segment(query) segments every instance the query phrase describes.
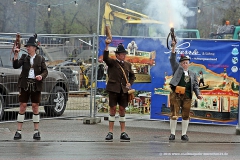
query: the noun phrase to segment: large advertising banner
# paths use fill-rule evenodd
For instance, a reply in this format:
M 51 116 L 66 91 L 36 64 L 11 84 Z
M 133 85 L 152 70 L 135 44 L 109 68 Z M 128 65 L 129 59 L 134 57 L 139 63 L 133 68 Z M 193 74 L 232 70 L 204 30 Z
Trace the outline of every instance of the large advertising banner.
M 203 96 L 203 100 L 198 100 L 195 95 L 192 97 L 191 118 L 191 122 L 200 123 L 222 124 L 233 125 L 237 124 L 238 110 L 239 84 L 239 64 L 238 60 L 239 54 L 239 41 L 223 40 L 186 39 L 178 41 L 176 50 L 177 62 L 182 54 L 187 55 L 191 58 L 189 69 L 196 73 L 200 89 Z M 170 91 L 169 83 L 172 77 L 172 71 L 169 60 L 170 55 L 170 51 L 166 46 L 166 38 L 145 38 L 123 37 L 113 37 L 113 41 L 110 45 L 110 56 L 114 58 L 115 56 L 114 50 L 115 52 L 118 43 L 123 43 L 128 52 L 126 60 L 133 64 L 133 69 L 136 75 L 136 81 L 132 87 L 138 91 L 133 105 L 134 107 L 138 107 L 143 109 L 142 113 L 146 113 L 150 112 L 150 119 L 169 120 L 170 111 L 169 98 Z M 99 42 L 100 47 L 99 56 L 101 60 L 105 45 L 105 37 L 101 36 Z M 105 88 L 106 84 L 105 80 L 99 80 L 97 84 L 98 88 Z M 181 120 L 181 115 L 178 119 Z

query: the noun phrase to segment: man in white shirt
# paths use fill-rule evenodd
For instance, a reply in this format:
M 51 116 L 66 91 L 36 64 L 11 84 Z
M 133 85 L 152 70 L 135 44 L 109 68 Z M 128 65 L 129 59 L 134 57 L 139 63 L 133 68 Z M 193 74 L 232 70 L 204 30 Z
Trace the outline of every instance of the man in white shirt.
M 21 73 L 19 77 L 18 85 L 19 89 L 19 97 L 20 107 L 17 119 L 17 130 L 14 136 L 14 140 L 20 139 L 22 138 L 21 133 L 23 122 L 24 122 L 26 109 L 29 98 L 31 99 L 32 105 L 33 117 L 32 117 L 34 125 L 34 130 L 33 139 L 40 140 L 39 123 L 40 119 L 39 112 L 39 105 L 41 98 L 41 92 L 43 83 L 42 81 L 47 77 L 48 73 L 47 67 L 46 66 L 44 57 L 40 55 L 36 54 L 36 50 L 39 49 L 38 45 L 37 36 L 35 33 L 34 37 L 30 37 L 26 45 L 25 46 L 27 50 L 28 54 L 29 55 L 23 54 L 19 60 L 18 58 L 18 54 L 20 50 L 21 49 L 15 48 L 15 54 L 13 60 L 13 68 L 16 69 L 22 67 L 22 69 Z

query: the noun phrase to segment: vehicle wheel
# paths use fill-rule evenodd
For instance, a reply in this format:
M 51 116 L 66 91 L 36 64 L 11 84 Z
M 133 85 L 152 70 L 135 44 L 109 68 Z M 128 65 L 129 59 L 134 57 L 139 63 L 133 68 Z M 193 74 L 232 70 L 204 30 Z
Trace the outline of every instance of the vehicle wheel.
M 48 106 L 44 106 L 45 113 L 49 116 L 60 116 L 64 113 L 66 106 L 66 96 L 65 91 L 62 87 L 58 86 L 56 86 L 53 90 L 49 99 L 49 104 Z
M 4 100 L 2 95 L 0 92 L 0 120 L 3 118 L 4 114 Z

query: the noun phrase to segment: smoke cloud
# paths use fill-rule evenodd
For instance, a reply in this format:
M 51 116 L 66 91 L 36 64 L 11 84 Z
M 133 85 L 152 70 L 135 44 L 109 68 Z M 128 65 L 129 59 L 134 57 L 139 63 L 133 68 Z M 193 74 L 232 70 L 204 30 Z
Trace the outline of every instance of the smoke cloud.
M 169 33 L 170 27 L 174 27 L 175 29 L 179 29 L 183 28 L 187 26 L 187 23 L 186 18 L 192 16 L 194 16 L 195 12 L 191 11 L 186 5 L 183 0 L 148 0 L 148 4 L 145 9 L 144 12 L 144 13 L 153 19 L 166 23 L 163 25 L 161 25 L 161 31 L 163 35 L 159 35 L 161 36 L 165 36 Z

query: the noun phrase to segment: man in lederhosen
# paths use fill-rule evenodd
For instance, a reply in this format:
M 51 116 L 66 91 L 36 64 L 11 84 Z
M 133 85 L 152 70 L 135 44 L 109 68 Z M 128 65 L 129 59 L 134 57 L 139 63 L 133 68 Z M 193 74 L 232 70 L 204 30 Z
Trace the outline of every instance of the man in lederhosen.
M 186 133 L 187 133 L 188 126 L 189 122 L 189 117 L 192 99 L 192 96 L 193 92 L 194 92 L 198 99 L 202 99 L 202 96 L 199 89 L 197 77 L 195 73 L 189 70 L 190 61 L 190 57 L 188 56 L 181 55 L 181 57 L 179 61 L 179 64 L 176 60 L 175 43 L 173 40 L 172 45 L 172 50 L 170 58 L 171 67 L 173 72 L 173 77 L 170 82 L 170 84 L 172 91 L 170 94 L 170 107 L 171 111 L 170 122 L 170 127 L 171 133 L 169 139 L 170 140 L 175 140 L 175 134 L 179 110 L 181 109 L 182 117 L 182 133 L 181 140 L 186 141 L 190 140 L 189 139 Z M 185 92 L 183 94 L 179 93 L 176 93 L 176 88 L 177 86 L 185 88 Z
M 20 50 L 16 48 L 15 49 L 15 54 L 13 60 L 13 68 L 16 69 L 22 67 L 22 70 L 18 81 L 19 93 L 19 97 L 20 107 L 17 119 L 17 130 L 14 136 L 14 140 L 20 139 L 22 138 L 21 133 L 22 127 L 25 117 L 25 113 L 27 105 L 29 98 L 31 99 L 33 115 L 32 117 L 34 125 L 34 130 L 33 139 L 39 140 L 40 139 L 39 124 L 40 119 L 39 112 L 39 105 L 41 98 L 41 93 L 43 84 L 43 80 L 47 77 L 48 73 L 47 67 L 46 66 L 44 57 L 40 55 L 36 54 L 37 49 L 39 49 L 38 44 L 37 37 L 36 33 L 33 37 L 30 37 L 26 45 L 25 46 L 27 50 L 28 54 L 29 55 L 23 54 L 19 60 L 18 58 L 18 54 Z
M 109 104 L 110 108 L 109 115 L 109 131 L 106 137 L 105 136 L 105 140 L 112 140 L 113 138 L 113 128 L 115 120 L 116 108 L 118 104 L 119 106 L 119 119 L 121 130 L 120 140 L 130 140 L 130 138 L 126 132 L 125 131 L 125 109 L 128 105 L 128 91 L 133 83 L 135 79 L 135 77 L 134 72 L 133 72 L 131 63 L 125 61 L 125 59 L 127 52 L 124 47 L 123 44 L 119 43 L 115 52 L 116 59 L 113 59 L 109 57 L 109 52 L 108 48 L 109 44 L 110 43 L 106 42 L 106 46 L 103 55 L 103 61 L 107 64 L 108 68 L 108 79 L 106 89 L 108 91 L 109 95 Z M 128 82 L 126 82 L 126 78 L 127 78 Z M 125 79 L 124 73 L 126 75 Z M 122 72 L 124 71 L 125 73 Z

